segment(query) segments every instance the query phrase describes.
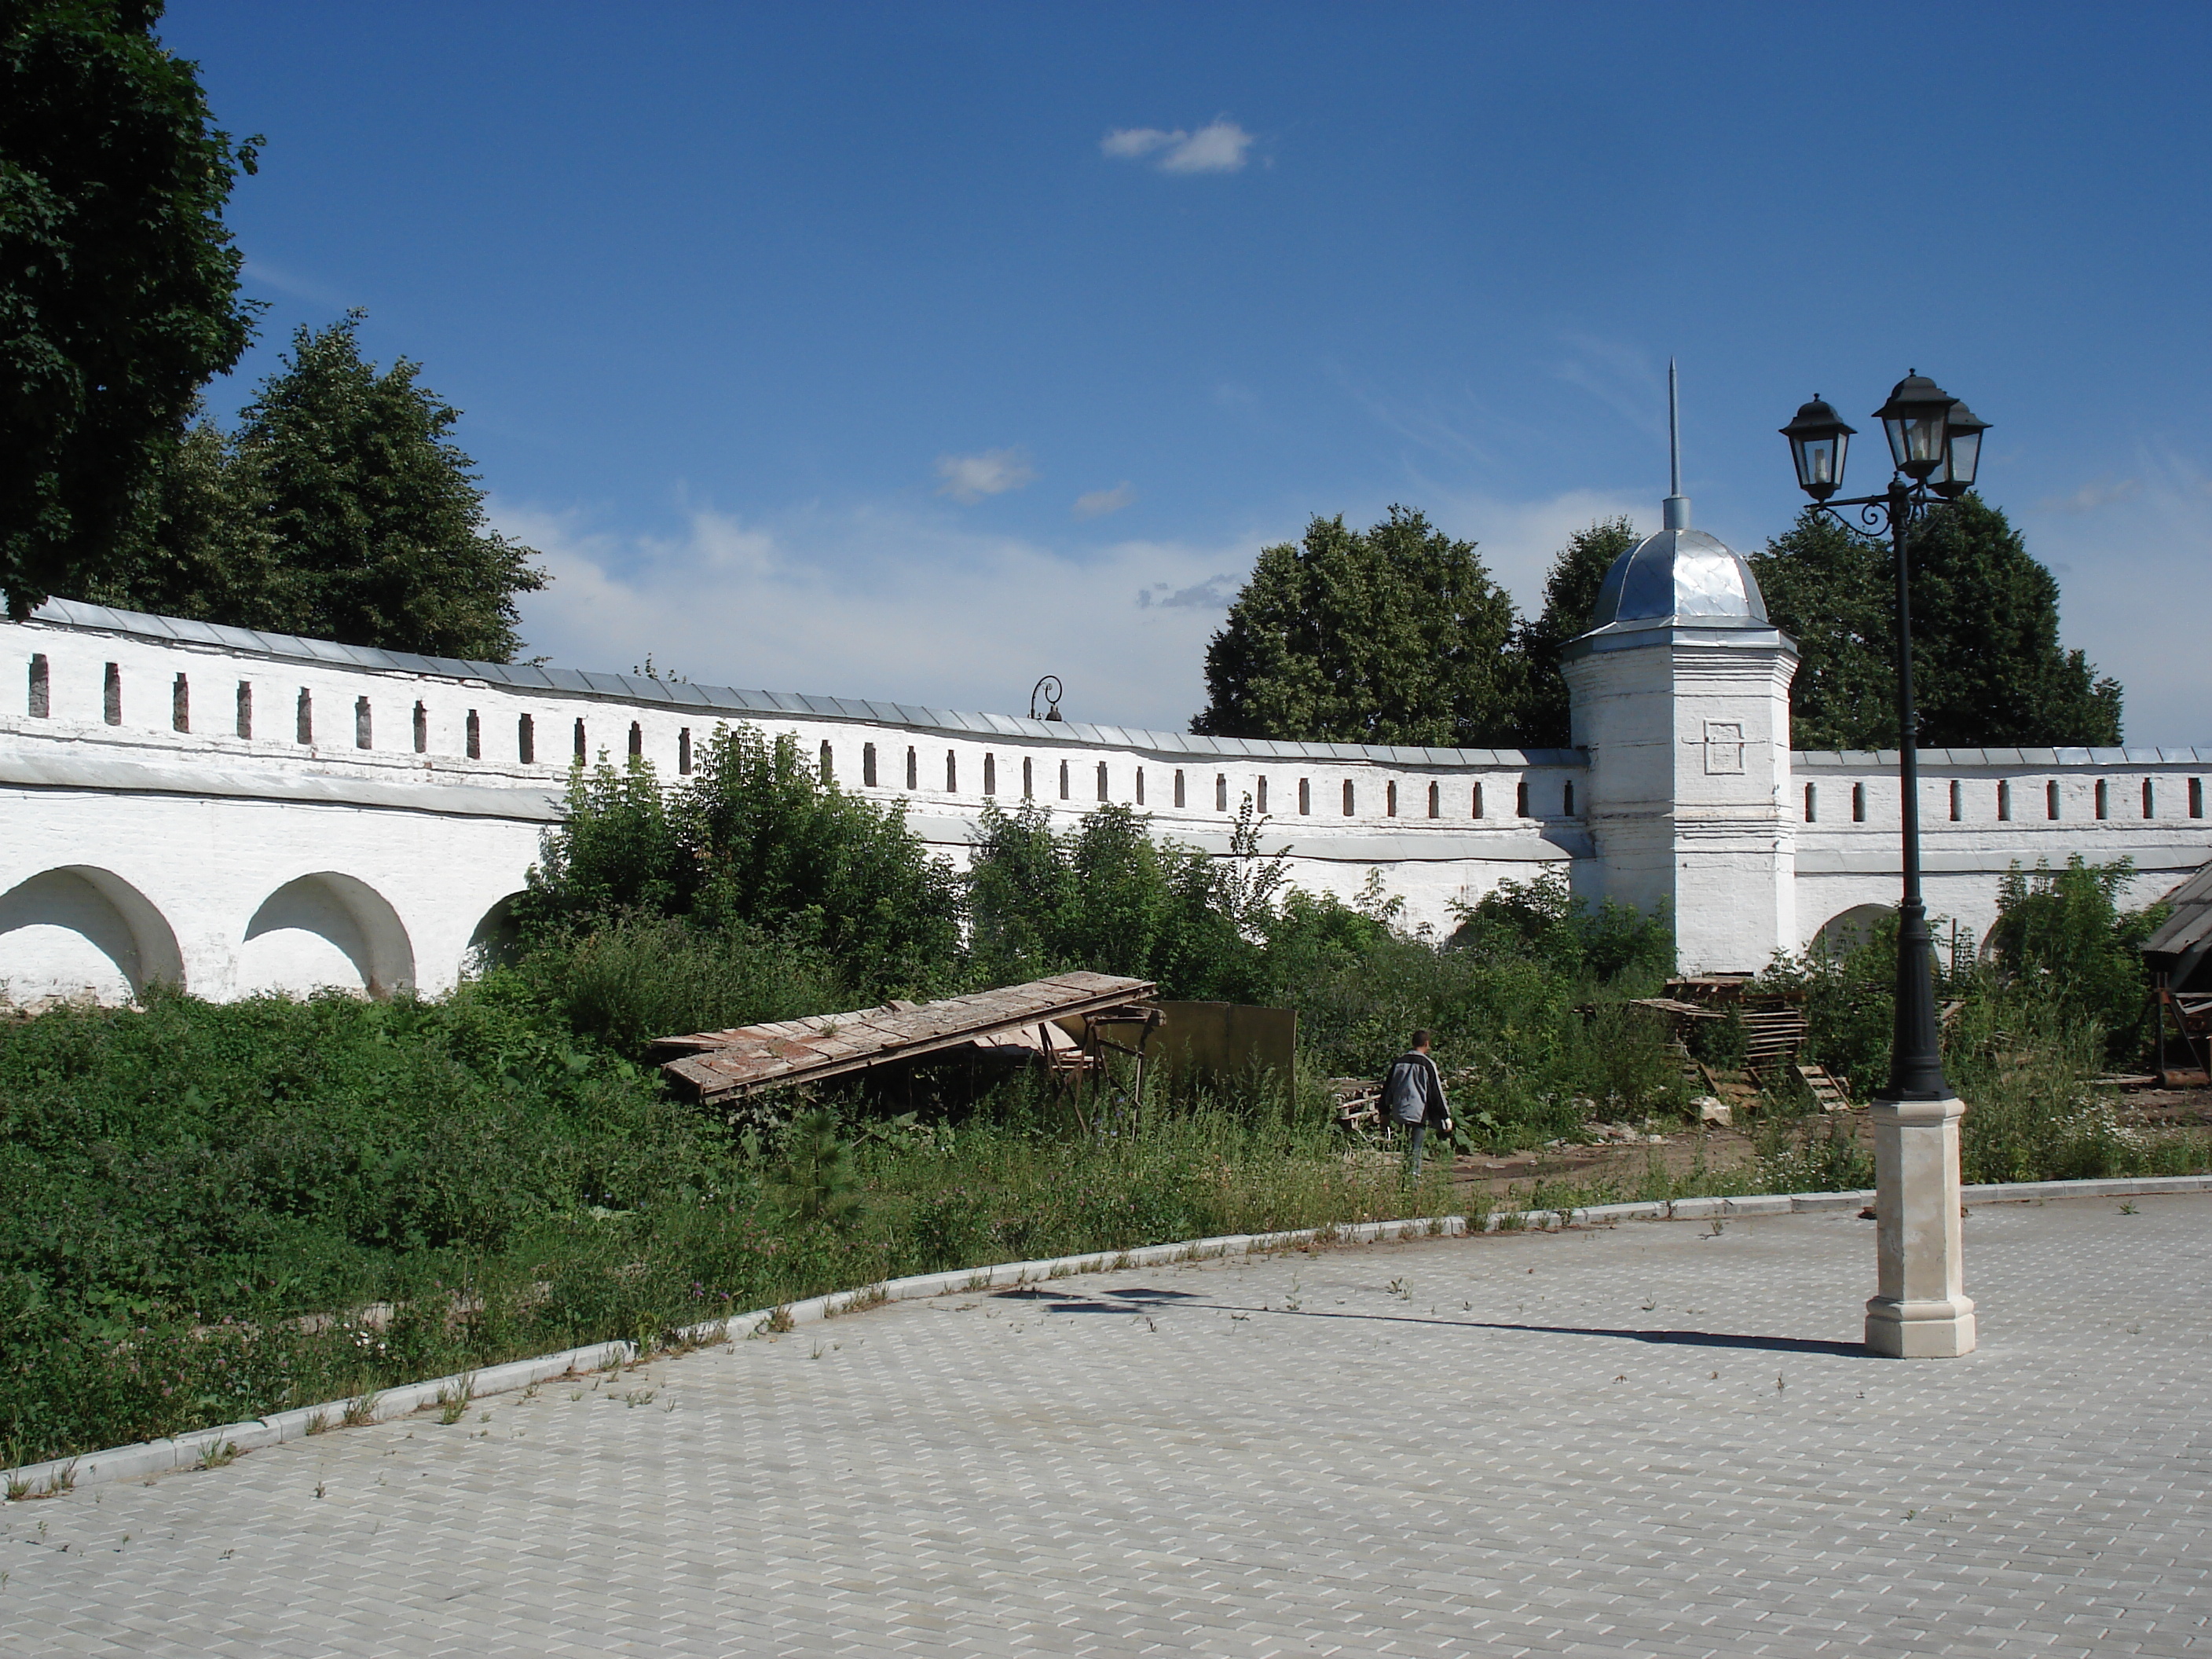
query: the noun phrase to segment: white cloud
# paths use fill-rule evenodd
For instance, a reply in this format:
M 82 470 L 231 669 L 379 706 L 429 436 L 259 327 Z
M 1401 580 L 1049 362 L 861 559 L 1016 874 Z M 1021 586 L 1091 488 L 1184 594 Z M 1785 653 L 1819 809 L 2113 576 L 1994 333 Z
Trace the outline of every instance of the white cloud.
M 2069 494 L 2048 497 L 2036 503 L 2036 510 L 2045 513 L 2079 514 L 2093 512 L 2107 506 L 2130 500 L 2141 493 L 2141 481 L 2132 477 L 2112 480 L 2109 476 L 2088 482 Z
M 1156 582 L 1138 592 L 1136 602 L 1139 608 L 1188 609 L 1212 612 L 1226 612 L 1243 586 L 1243 579 L 1231 573 L 1218 573 L 1199 583 L 1176 590 L 1167 582 Z
M 564 665 L 620 670 L 646 657 L 701 683 L 894 700 L 970 710 L 1018 711 L 1038 675 L 1054 672 L 1066 682 L 1070 717 L 1179 731 L 1202 704 L 1206 643 L 1262 539 L 1257 535 L 1203 547 L 1129 539 L 1073 558 L 1021 538 L 977 534 L 941 513 L 861 509 L 793 514 L 766 523 L 695 511 L 676 535 L 657 538 L 607 534 L 573 515 L 495 501 L 495 523 L 544 555 L 552 585 L 520 600 L 528 651 Z
M 1115 130 L 1101 140 L 1101 152 L 1110 158 L 1123 159 L 1139 158 L 1170 143 L 1187 141 L 1188 135 L 1181 131 L 1171 133 L 1158 129 L 1142 128 Z
M 1149 157 L 1157 170 L 1174 173 L 1236 172 L 1243 169 L 1255 137 L 1233 121 L 1218 117 L 1214 121 L 1194 131 L 1147 128 L 1113 130 L 1100 143 L 1101 154 L 1114 159 L 1139 160 Z
M 1037 477 L 1024 453 L 1017 447 L 983 452 L 974 455 L 941 455 L 935 466 L 942 482 L 937 493 L 970 504 L 989 496 L 1017 489 Z
M 1088 492 L 1079 496 L 1073 504 L 1072 511 L 1077 517 L 1090 518 L 1103 516 L 1121 510 L 1134 502 L 1135 494 L 1131 485 L 1126 480 L 1112 489 Z

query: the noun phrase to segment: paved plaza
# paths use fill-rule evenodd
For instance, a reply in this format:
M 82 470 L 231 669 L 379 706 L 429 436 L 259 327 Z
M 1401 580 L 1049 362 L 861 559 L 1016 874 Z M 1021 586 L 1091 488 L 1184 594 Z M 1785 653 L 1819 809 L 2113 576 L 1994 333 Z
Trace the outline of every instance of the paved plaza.
M 0 1511 L 0 1655 L 1372 1654 L 2212 1656 L 2206 1506 L 2212 1454 L 2212 1195 L 1978 1206 L 1967 1223 L 1969 1286 L 1982 1310 L 1982 1352 L 1959 1361 L 1873 1360 L 1855 1346 L 1874 1267 L 1873 1226 L 1848 1212 L 1358 1247 L 1060 1280 L 1043 1290 L 913 1302 L 587 1381 L 485 1400 L 452 1427 L 428 1414 L 254 1452 L 228 1468 L 90 1489 Z

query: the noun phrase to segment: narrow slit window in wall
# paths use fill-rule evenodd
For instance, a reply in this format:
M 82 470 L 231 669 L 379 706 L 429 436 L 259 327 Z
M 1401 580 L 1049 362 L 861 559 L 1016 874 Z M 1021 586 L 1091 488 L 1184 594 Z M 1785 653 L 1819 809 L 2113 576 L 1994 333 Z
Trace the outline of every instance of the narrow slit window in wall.
M 1516 812 L 1517 817 L 1523 818 L 1530 817 L 1529 784 L 1524 778 L 1517 783 L 1516 795 Z
M 1864 822 L 1866 816 L 1866 793 L 1864 784 L 1854 784 L 1852 787 L 1852 817 L 1854 822 Z
M 1184 773 L 1180 768 L 1174 771 L 1173 782 L 1173 805 L 1177 808 L 1183 808 L 1186 805 L 1186 787 Z
M 414 706 L 412 720 L 412 733 L 414 751 L 420 754 L 428 752 L 428 717 L 427 704 L 418 700 Z
M 372 729 L 372 717 L 370 700 L 366 696 L 356 697 L 355 710 L 355 740 L 357 748 L 366 750 L 373 747 Z
M 2052 780 L 2046 784 L 2046 816 L 2049 820 L 2057 821 L 2060 817 L 2060 788 L 2057 780 Z
M 633 721 L 629 727 L 628 747 L 628 756 L 634 760 L 642 759 L 643 755 L 643 738 L 641 722 Z
M 1385 798 L 1385 812 L 1387 817 L 1394 817 L 1397 816 L 1398 800 L 1398 784 L 1395 779 L 1386 783 Z
M 680 775 L 688 775 L 693 771 L 693 751 L 691 733 L 688 727 L 679 729 L 678 745 L 678 772 Z
M 987 796 L 994 796 L 996 793 L 996 778 L 995 755 L 988 752 L 983 758 L 982 776 L 982 793 Z
M 910 746 L 907 751 L 905 774 L 905 787 L 911 792 L 918 789 L 918 750 Z
M 835 779 L 834 759 L 831 744 L 825 740 L 819 745 L 818 758 L 818 774 L 820 782 L 826 785 L 833 782 Z
M 1471 817 L 1479 820 L 1486 817 L 1485 809 L 1484 786 L 1480 781 L 1472 785 L 1471 798 Z
M 2012 789 L 2010 781 L 2000 780 L 1997 787 L 1997 816 L 2000 822 L 2010 821 L 2012 815 Z
M 2204 815 L 2203 782 L 2202 778 L 2191 778 L 2187 783 L 2188 815 L 2191 819 L 2202 818 Z
M 237 684 L 235 704 L 235 732 L 240 738 L 251 740 L 253 734 L 253 707 L 252 682 L 241 680 Z
M 1302 778 L 1298 781 L 1297 790 L 1298 811 L 1302 815 L 1311 815 L 1311 794 L 1310 780 Z
M 518 755 L 520 763 L 534 764 L 534 723 L 532 715 L 524 714 L 518 717 L 517 733 Z
M 1108 764 L 1102 761 L 1097 764 L 1097 798 L 1101 803 L 1109 799 L 1109 786 Z
M 574 721 L 573 745 L 574 760 L 580 764 L 586 763 L 588 757 L 587 737 L 586 723 L 580 717 Z
M 1572 781 L 1565 781 L 1563 786 L 1563 799 L 1562 815 L 1571 818 L 1575 814 L 1575 790 Z
M 119 665 L 110 661 L 105 666 L 103 700 L 104 720 L 106 724 L 118 726 L 122 722 L 122 695 Z
M 1352 781 L 1346 780 L 1342 786 L 1342 815 L 1346 817 L 1355 816 L 1355 799 L 1354 786 Z
M 1024 757 L 1022 764 L 1022 795 L 1024 799 L 1034 799 L 1033 757 Z
M 48 658 L 43 653 L 34 653 L 30 659 L 27 680 L 27 714 L 34 718 L 51 718 L 50 666 Z
M 1133 780 L 1133 791 L 1134 803 L 1142 805 L 1146 801 L 1144 769 L 1140 766 L 1134 769 Z
M 465 754 L 466 758 L 472 760 L 482 759 L 481 723 L 478 711 L 470 708 L 466 713 L 465 723 Z
M 1215 781 L 1215 810 L 1219 812 L 1226 813 L 1228 810 L 1228 784 L 1225 774 L 1218 774 Z
M 958 789 L 957 780 L 957 763 L 956 751 L 948 749 L 945 757 L 945 790 L 947 793 L 957 793 Z
M 866 743 L 863 747 L 862 757 L 862 781 L 865 787 L 875 787 L 878 784 L 878 763 L 876 745 L 872 743 Z
M 1441 816 L 1441 796 L 1440 785 L 1433 781 L 1429 786 L 1427 800 L 1428 816 L 1431 819 L 1438 819 Z
M 1267 780 L 1262 775 L 1256 779 L 1255 785 L 1256 796 L 1255 807 L 1257 813 L 1263 816 L 1267 813 L 1268 801 Z
M 2107 781 L 2100 778 L 2095 783 L 2094 795 L 2094 817 L 2100 822 L 2109 817 L 2109 795 Z
M 1952 780 L 1948 788 L 1948 815 L 1951 822 L 1963 821 L 1963 785 L 1959 780 Z
M 1809 782 L 1804 786 L 1803 820 L 1809 824 L 1817 822 L 1817 786 Z
M 303 745 L 313 745 L 313 739 L 312 691 L 303 687 L 298 694 L 295 720 L 295 736 L 297 743 Z
M 2147 776 L 2142 783 L 2142 816 L 2147 820 L 2155 817 L 2154 781 Z
M 1069 762 L 1063 760 L 1059 763 L 1058 789 L 1059 798 L 1064 800 L 1071 799 L 1071 776 Z
M 189 732 L 191 729 L 189 681 L 185 674 L 180 672 L 176 674 L 173 684 L 172 708 L 173 730 L 181 732 Z

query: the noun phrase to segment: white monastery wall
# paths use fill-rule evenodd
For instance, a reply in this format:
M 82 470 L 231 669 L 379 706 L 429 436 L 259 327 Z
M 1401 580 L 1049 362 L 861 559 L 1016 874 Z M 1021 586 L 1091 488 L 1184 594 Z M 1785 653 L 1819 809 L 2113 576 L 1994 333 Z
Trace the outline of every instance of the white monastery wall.
M 1064 824 L 1106 799 L 1142 807 L 1160 833 L 1220 853 L 1246 794 L 1267 812 L 1266 849 L 1287 849 L 1295 882 L 1350 898 L 1376 871 L 1413 921 L 1449 930 L 1451 905 L 1551 865 L 1571 868 L 1579 891 L 1668 898 L 1703 966 L 1759 966 L 1777 943 L 1801 945 L 1855 906 L 1894 902 L 1897 870 L 1894 757 L 1789 754 L 1762 710 L 1780 695 L 1771 678 L 1735 689 L 1754 705 L 1741 774 L 1709 773 L 1708 694 L 1693 672 L 1634 719 L 1674 738 L 1632 751 L 1425 750 L 1241 741 L 543 669 L 450 663 L 56 602 L 24 624 L 0 622 L 0 989 L 16 1002 L 87 992 L 117 1001 L 157 976 L 212 998 L 319 987 L 447 989 L 525 880 L 576 758 L 641 755 L 672 781 L 718 725 L 747 722 L 794 739 L 842 785 L 875 800 L 907 800 L 914 824 L 941 857 L 964 860 L 982 803 L 1036 800 Z M 2212 855 L 2203 799 L 2212 750 L 1929 751 L 1923 775 L 1930 908 L 1986 933 L 1998 875 L 2014 860 L 2135 857 L 2137 899 L 2156 896 Z
M 1996 923 L 1997 880 L 2011 865 L 2062 866 L 2073 856 L 2102 865 L 2129 857 L 2136 871 L 2123 902 L 2136 907 L 2153 902 L 2212 858 L 2212 821 L 2206 818 L 2208 787 L 2212 787 L 2212 748 L 2175 749 L 2008 749 L 1922 750 L 1920 788 L 1923 884 L 1932 926 L 1952 921 L 1978 948 Z M 1899 877 L 1899 781 L 1895 752 L 1847 754 L 1815 751 L 1794 755 L 1792 808 L 1797 819 L 1796 872 L 1802 939 L 1808 944 L 1826 922 L 1859 907 L 1895 905 Z
M 716 726 L 744 722 L 795 740 L 838 783 L 873 800 L 908 802 L 912 824 L 942 857 L 964 861 L 983 802 L 1037 801 L 1064 824 L 1108 799 L 1142 807 L 1161 833 L 1220 853 L 1246 794 L 1268 816 L 1265 849 L 1285 850 L 1299 885 L 1352 897 L 1376 870 L 1414 921 L 1449 929 L 1451 902 L 1589 851 L 1574 793 L 1586 769 L 1580 752 L 1390 749 L 1242 741 L 522 667 L 444 662 L 55 602 L 28 623 L 0 625 L 0 981 L 15 1001 L 90 990 L 111 999 L 156 975 L 213 997 L 319 985 L 447 989 L 503 901 L 521 888 L 577 758 L 643 757 L 665 781 L 680 778 Z

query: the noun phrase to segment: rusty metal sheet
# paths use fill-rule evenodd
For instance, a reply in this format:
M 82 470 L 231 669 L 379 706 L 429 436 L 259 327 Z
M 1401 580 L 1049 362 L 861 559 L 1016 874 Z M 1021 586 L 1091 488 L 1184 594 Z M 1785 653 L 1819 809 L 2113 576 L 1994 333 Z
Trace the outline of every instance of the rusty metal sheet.
M 923 1005 L 897 1003 L 841 1013 L 660 1039 L 648 1051 L 678 1092 L 705 1103 L 732 1099 L 762 1087 L 841 1075 L 1036 1026 L 1041 1022 L 1117 1010 L 1153 996 L 1157 986 L 1141 980 L 1080 971 Z

